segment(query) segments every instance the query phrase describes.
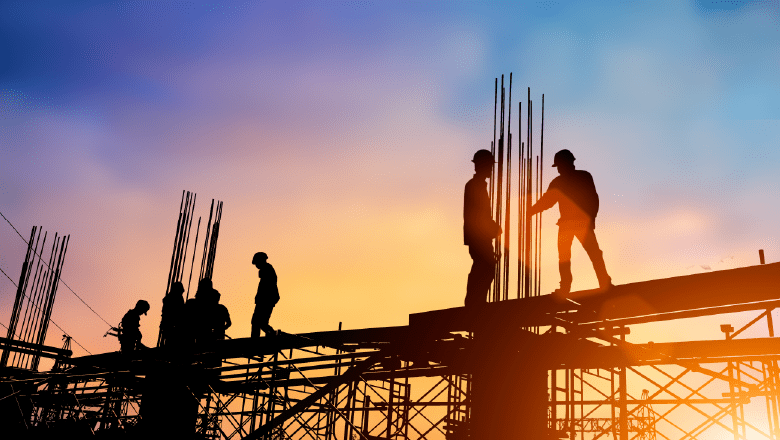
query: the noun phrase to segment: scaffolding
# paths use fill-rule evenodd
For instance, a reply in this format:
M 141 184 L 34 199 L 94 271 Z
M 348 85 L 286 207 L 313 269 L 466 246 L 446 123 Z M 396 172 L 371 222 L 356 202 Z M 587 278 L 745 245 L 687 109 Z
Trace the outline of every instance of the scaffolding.
M 411 315 L 408 326 L 333 331 L 218 341 L 197 345 L 187 352 L 166 346 L 125 355 L 116 352 L 70 359 L 65 351 L 51 352 L 60 365 L 53 371 L 6 375 L 3 384 L 16 387 L 5 397 L 30 410 L 24 414 L 28 429 L 38 431 L 71 429 L 75 432 L 143 432 L 155 399 L 189 409 L 177 415 L 163 414 L 164 420 L 182 419 L 183 433 L 211 439 L 456 439 L 485 438 L 484 430 L 508 429 L 502 438 L 523 438 L 528 429 L 542 425 L 546 437 L 591 440 L 608 437 L 619 439 L 759 438 L 778 439 L 778 361 L 780 342 L 775 338 L 771 313 L 780 303 L 780 263 L 620 286 L 607 295 L 591 292 L 577 307 L 546 296 L 487 304 L 478 314 L 463 307 Z M 635 344 L 625 342 L 632 326 L 679 317 L 706 316 L 754 310 L 758 315 L 736 331 L 725 325 L 723 340 Z M 617 306 L 615 300 L 661 284 L 687 286 L 690 281 L 704 288 L 688 291 L 688 301 L 706 306 L 680 310 L 673 304 L 653 315 L 635 315 L 637 305 L 625 302 Z M 512 394 L 517 389 L 534 390 L 533 371 L 540 371 L 547 398 L 528 398 L 537 391 Z M 495 393 L 488 383 L 495 379 L 507 397 L 480 398 L 477 391 Z M 482 343 L 496 322 L 505 339 Z M 642 297 L 645 306 L 675 292 L 658 292 Z M 737 295 L 720 295 L 737 283 L 747 287 Z M 527 374 L 504 373 L 518 364 Z M 516 414 L 502 429 L 506 413 Z M 493 427 L 481 426 L 479 420 L 489 420 Z M 540 327 L 540 333 L 528 331 L 527 327 Z M 516 405 L 531 405 L 521 412 Z

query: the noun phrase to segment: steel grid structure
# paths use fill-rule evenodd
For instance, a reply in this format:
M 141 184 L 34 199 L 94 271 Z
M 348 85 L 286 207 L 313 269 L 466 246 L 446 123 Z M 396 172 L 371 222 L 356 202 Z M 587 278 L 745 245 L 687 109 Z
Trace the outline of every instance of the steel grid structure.
M 771 311 L 780 305 L 780 263 L 620 286 L 609 292 L 579 292 L 573 300 L 543 296 L 488 304 L 479 310 L 458 308 L 411 315 L 408 326 L 323 332 L 219 341 L 190 347 L 157 347 L 126 356 L 116 352 L 70 359 L 66 350 L 50 348 L 40 351 L 59 360 L 49 373 L 7 368 L 3 370 L 4 414 L 17 414 L 22 429 L 47 436 L 56 433 L 115 436 L 158 432 L 215 439 L 428 439 L 507 438 L 632 439 L 779 438 L 780 406 L 778 395 L 780 340 L 775 338 Z M 723 325 L 723 340 L 635 344 L 625 341 L 631 327 L 650 322 L 755 310 L 755 318 L 738 330 Z M 533 377 L 540 377 L 548 398 L 536 397 Z M 4 350 L 30 349 L 5 340 Z M 693 286 L 682 299 L 675 293 Z

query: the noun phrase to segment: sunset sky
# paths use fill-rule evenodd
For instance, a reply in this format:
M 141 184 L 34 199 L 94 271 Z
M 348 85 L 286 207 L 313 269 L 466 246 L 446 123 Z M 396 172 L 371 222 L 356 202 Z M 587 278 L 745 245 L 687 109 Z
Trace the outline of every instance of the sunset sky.
M 494 78 L 513 72 L 513 130 L 516 134 L 517 104 L 531 87 L 538 143 L 542 93 L 545 97 L 545 188 L 555 174 L 551 153 L 565 147 L 575 153 L 577 167 L 592 172 L 601 200 L 596 232 L 615 284 L 758 264 L 758 249 L 765 249 L 767 262 L 779 261 L 780 175 L 780 12 L 777 1 L 544 1 L 520 2 L 177 2 L 3 2 L 0 6 L 0 212 L 27 238 L 33 225 L 71 236 L 62 279 L 102 317 L 114 325 L 139 298 L 151 302 L 151 311 L 140 322 L 146 345 L 155 344 L 182 190 L 197 192 L 196 215 L 207 217 L 211 198 L 225 201 L 213 282 L 234 319 L 230 337 L 248 337 L 257 277 L 251 255 L 264 250 L 278 273 L 281 298 L 270 324 L 291 333 L 354 328 L 406 325 L 410 313 L 461 306 L 471 261 L 462 238 L 462 187 L 473 175 L 472 154 L 492 141 Z M 109 327 L 63 286 L 59 288 L 52 319 L 93 354 L 119 349 L 116 339 L 102 336 Z M 555 289 L 557 284 L 556 207 L 544 216 L 542 293 Z M 0 217 L 0 269 L 17 281 L 27 246 Z M 584 251 L 574 243 L 574 289 L 594 288 L 597 281 Z M 8 325 L 16 287 L 0 273 L 0 324 Z M 686 332 L 685 338 L 719 337 L 718 322 Z M 51 326 L 46 344 L 61 346 L 61 331 Z M 74 356 L 87 354 L 75 345 Z

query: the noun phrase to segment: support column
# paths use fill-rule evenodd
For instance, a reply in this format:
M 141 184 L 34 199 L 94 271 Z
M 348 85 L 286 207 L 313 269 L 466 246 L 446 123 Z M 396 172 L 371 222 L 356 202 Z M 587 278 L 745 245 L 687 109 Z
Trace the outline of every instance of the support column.
M 473 371 L 471 439 L 534 440 L 546 438 L 549 431 L 547 425 L 547 370 L 545 365 L 539 362 L 541 352 L 545 350 L 540 336 L 524 331 L 515 331 L 510 335 L 498 326 L 492 326 L 476 332 Z
M 620 440 L 628 440 L 627 402 L 627 366 L 623 364 L 620 368 L 619 377 L 619 408 Z M 625 342 L 625 332 L 621 332 L 621 341 Z

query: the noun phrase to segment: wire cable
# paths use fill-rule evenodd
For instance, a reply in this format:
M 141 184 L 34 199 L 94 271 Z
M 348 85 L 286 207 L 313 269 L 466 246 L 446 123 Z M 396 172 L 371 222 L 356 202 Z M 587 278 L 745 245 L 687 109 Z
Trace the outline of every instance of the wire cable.
M 91 311 L 98 317 L 107 325 L 110 327 L 114 327 L 98 313 L 82 298 L 69 286 L 65 282 L 61 277 L 60 282 L 69 290 Z M 8 219 L 0 211 L 0 216 L 8 223 L 25 243 L 29 244 L 26 239 L 25 239 Z M 48 262 L 43 262 L 51 269 L 52 269 Z M 36 252 L 36 254 L 43 260 L 41 256 Z
M 93 354 L 88 350 L 67 332 L 54 321 L 50 317 L 50 322 L 56 326 L 62 332 L 70 337 L 73 342 L 74 342 L 86 352 L 91 355 Z M 4 274 L 14 286 L 18 288 L 17 282 L 14 282 L 8 274 L 0 268 L 0 272 Z M 33 304 L 39 311 L 40 309 L 39 305 Z M 23 293 L 23 294 L 29 301 L 29 297 Z M 0 324 L 7 329 L 9 328 L 4 325 Z

